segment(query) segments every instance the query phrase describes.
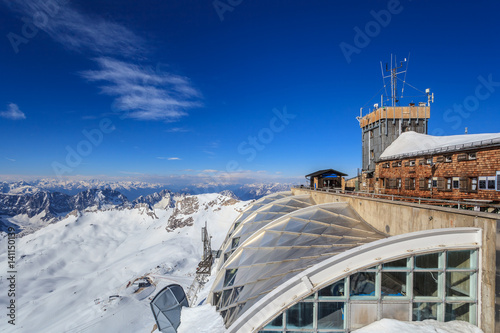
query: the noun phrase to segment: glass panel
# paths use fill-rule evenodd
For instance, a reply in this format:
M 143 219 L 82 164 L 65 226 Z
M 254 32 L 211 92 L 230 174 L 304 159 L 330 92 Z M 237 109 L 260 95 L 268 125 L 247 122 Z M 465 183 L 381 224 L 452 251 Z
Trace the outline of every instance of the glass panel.
M 330 285 L 318 291 L 318 296 L 321 297 L 340 297 L 345 296 L 345 283 L 344 285 L 345 280 L 343 279 Z
M 407 260 L 408 259 L 405 258 L 401 259 L 390 262 L 383 264 L 383 268 L 386 269 L 392 269 L 407 268 Z
M 468 251 L 449 251 L 447 254 L 447 267 L 450 268 L 461 268 L 466 269 L 471 268 L 471 260 L 470 262 L 471 255 L 471 251 L 466 250 Z
M 351 303 L 350 318 L 350 329 L 352 330 L 360 328 L 365 326 L 373 322 L 377 321 L 377 304 L 375 303 L 371 304 L 367 304 Z
M 279 316 L 272 320 L 269 324 L 264 327 L 265 329 L 282 328 L 283 326 L 283 314 L 280 314 Z
M 445 321 L 460 320 L 464 321 L 469 322 L 470 314 L 470 304 L 468 303 L 458 303 L 454 304 L 446 304 L 445 309 Z
M 408 321 L 409 319 L 409 315 L 410 303 L 403 303 L 405 304 L 397 303 L 383 303 L 382 306 L 382 318 L 394 319 L 402 321 Z
M 213 294 L 213 304 L 216 305 L 217 308 L 219 308 L 219 305 L 218 304 L 220 299 L 221 293 L 222 292 L 217 292 Z
M 470 289 L 471 273 L 465 272 L 446 272 L 446 297 L 471 297 Z
M 287 310 L 286 314 L 286 322 L 287 328 L 313 328 L 313 309 L 314 303 L 310 302 L 306 303 L 307 302 L 301 302 L 296 304 Z
M 234 278 L 238 270 L 239 269 L 227 269 L 225 273 L 224 283 L 224 287 L 228 286 L 232 286 L 234 281 Z
M 416 296 L 438 296 L 438 282 L 439 272 L 414 272 L 413 287 L 415 297 Z
M 344 326 L 344 309 L 345 303 L 341 302 L 318 302 L 318 317 L 317 321 L 318 329 L 327 328 L 331 328 L 342 329 Z
M 423 302 L 421 303 L 413 303 L 413 309 L 412 320 L 415 321 L 420 321 L 428 319 L 432 319 L 437 320 L 438 316 L 438 309 L 439 303 L 431 303 Z
M 359 272 L 361 273 L 356 273 L 350 276 L 350 296 L 375 296 L 375 278 L 376 272 Z
M 405 296 L 407 291 L 407 272 L 382 272 L 382 286 L 381 291 L 382 295 L 387 296 Z
M 439 253 L 434 253 L 430 254 L 417 256 L 415 258 L 415 268 L 423 268 L 427 269 L 434 268 L 438 268 L 439 266 Z
M 236 237 L 232 239 L 232 243 L 231 248 L 233 249 L 237 247 L 239 243 L 240 239 L 239 237 Z
M 232 290 L 233 289 L 228 289 L 223 291 L 222 298 L 220 305 L 221 307 L 225 307 L 229 305 L 229 300 Z

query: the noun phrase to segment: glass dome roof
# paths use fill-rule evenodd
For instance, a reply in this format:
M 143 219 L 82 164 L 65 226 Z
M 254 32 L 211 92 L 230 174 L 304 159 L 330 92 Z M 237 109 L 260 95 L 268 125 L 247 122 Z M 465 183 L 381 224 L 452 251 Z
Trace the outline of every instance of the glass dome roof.
M 241 221 L 224 245 L 227 250 L 239 236 L 238 244 L 230 250 L 229 255 L 218 272 L 209 297 L 209 302 L 216 306 L 228 327 L 241 315 L 272 290 L 306 269 L 330 257 L 360 245 L 387 237 L 362 220 L 356 212 L 346 203 L 332 203 L 317 205 L 307 196 L 286 197 L 273 202 L 258 209 Z M 291 207 L 296 208 L 288 212 L 286 208 L 273 218 L 266 215 L 281 207 Z M 257 216 L 264 216 L 261 221 Z
M 239 245 L 256 231 L 272 221 L 282 216 L 302 208 L 314 205 L 315 204 L 310 195 L 293 196 L 290 192 L 280 192 L 262 198 L 249 207 L 243 212 L 239 216 L 232 225 L 221 248 L 223 255 L 221 260 L 218 265 L 218 269 L 224 263 Z

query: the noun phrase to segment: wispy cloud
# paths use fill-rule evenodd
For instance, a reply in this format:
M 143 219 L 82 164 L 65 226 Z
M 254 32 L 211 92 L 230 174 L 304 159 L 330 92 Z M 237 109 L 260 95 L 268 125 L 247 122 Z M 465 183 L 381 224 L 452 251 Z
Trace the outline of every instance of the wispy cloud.
M 146 43 L 143 39 L 127 28 L 117 23 L 111 22 L 96 16 L 91 17 L 80 13 L 78 10 L 70 5 L 67 0 L 54 0 L 48 1 L 26 0 L 1 0 L 13 10 L 29 18 L 39 18 L 40 22 L 36 24 L 38 28 L 44 31 L 53 39 L 61 44 L 66 48 L 79 52 L 90 51 L 100 54 L 122 54 L 126 56 L 136 56 L 145 52 L 146 48 Z
M 179 127 L 173 127 L 175 128 L 170 128 L 166 130 L 165 131 L 165 132 L 174 133 L 180 133 L 187 132 L 191 131 L 185 128 Z
M 81 75 L 88 80 L 102 83 L 101 88 L 102 93 L 115 97 L 115 106 L 118 110 L 126 112 L 125 117 L 143 120 L 162 120 L 171 121 L 187 115 L 186 110 L 202 105 L 199 101 L 200 94 L 196 89 L 192 88 L 188 79 L 184 77 L 169 73 L 157 73 L 150 68 L 144 67 L 107 57 L 100 57 L 95 59 L 100 69 L 83 71 Z
M 201 172 L 203 173 L 214 173 L 218 172 L 218 170 L 212 169 L 206 169 Z
M 13 162 L 17 161 L 14 159 L 5 157 L 5 159 L 9 161 Z
M 97 64 L 98 69 L 84 71 L 80 74 L 90 82 L 97 82 L 100 86 L 101 92 L 114 97 L 114 106 L 117 111 L 124 112 L 124 117 L 141 120 L 151 120 L 174 121 L 187 114 L 188 109 L 200 106 L 201 94 L 193 87 L 188 78 L 167 72 L 155 70 L 137 65 L 146 62 L 147 50 L 151 48 L 147 41 L 119 23 L 109 21 L 100 17 L 82 14 L 76 7 L 69 4 L 67 0 L 53 0 L 49 1 L 29 0 L 0 0 L 13 10 L 30 19 L 42 17 L 47 18 L 36 24 L 37 28 L 44 31 L 54 40 L 70 50 L 91 55 Z
M 177 157 L 157 157 L 157 159 L 166 160 L 172 161 L 177 160 L 181 160 L 181 158 Z
M 0 117 L 1 117 L 13 120 L 17 120 L 26 119 L 26 118 L 25 114 L 21 111 L 17 105 L 13 103 L 9 103 L 11 104 L 8 104 L 8 108 L 7 111 L 4 111 L 0 112 Z

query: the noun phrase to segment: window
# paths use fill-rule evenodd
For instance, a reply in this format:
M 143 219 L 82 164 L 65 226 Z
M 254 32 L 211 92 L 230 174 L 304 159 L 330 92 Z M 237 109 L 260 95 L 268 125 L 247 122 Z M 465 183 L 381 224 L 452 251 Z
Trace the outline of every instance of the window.
M 469 192 L 477 192 L 478 188 L 478 178 L 476 177 L 471 177 L 470 179 L 469 177 L 470 188 Z
M 468 156 L 468 160 L 475 160 L 476 158 L 476 152 L 472 152 L 474 153 L 469 153 Z
M 457 161 L 463 161 L 467 160 L 467 154 L 461 154 L 457 155 Z
M 452 190 L 452 178 L 450 177 L 446 178 L 445 179 L 445 190 L 450 191 Z
M 433 159 L 434 158 L 427 158 L 426 161 L 427 166 L 428 165 L 432 165 Z
M 233 249 L 237 247 L 239 245 L 240 237 L 236 237 L 232 239 L 231 249 Z
M 478 266 L 477 250 L 473 249 L 434 252 L 411 256 L 379 264 L 352 274 L 323 287 L 281 313 L 262 328 L 259 333 L 282 332 L 349 332 L 383 318 L 391 318 L 406 321 L 419 321 L 430 319 L 441 321 L 462 320 L 477 325 L 477 294 Z
M 419 190 L 429 190 L 430 187 L 429 186 L 428 179 L 426 178 L 420 178 L 419 181 Z
M 457 177 L 453 177 L 452 179 L 453 185 L 453 189 L 457 189 L 461 188 L 459 186 L 459 179 L 461 178 Z
M 433 188 L 437 188 L 438 186 L 438 179 L 437 177 L 433 177 L 432 180 L 432 186 Z
M 427 178 L 427 189 L 431 189 L 433 186 L 433 179 L 431 178 Z M 437 183 L 436 181 L 436 185 L 437 187 Z
M 402 182 L 401 178 L 397 178 L 397 188 L 400 189 L 402 188 Z
M 411 160 L 410 162 L 409 160 L 409 166 L 413 167 L 414 166 L 416 165 L 416 161 L 415 160 Z
M 481 177 L 479 177 L 479 189 L 482 190 L 495 190 L 496 188 L 496 177 L 494 176 L 486 176 L 488 177 L 483 176 Z
M 415 190 L 415 178 L 406 178 L 405 181 L 405 190 Z
M 500 171 L 497 171 L 496 174 L 496 190 L 499 191 L 500 191 Z
M 390 168 L 390 164 L 389 163 L 385 163 L 381 165 L 383 166 L 381 167 L 386 168 Z
M 452 161 L 452 155 L 447 155 L 449 156 L 445 156 L 445 163 L 451 163 Z

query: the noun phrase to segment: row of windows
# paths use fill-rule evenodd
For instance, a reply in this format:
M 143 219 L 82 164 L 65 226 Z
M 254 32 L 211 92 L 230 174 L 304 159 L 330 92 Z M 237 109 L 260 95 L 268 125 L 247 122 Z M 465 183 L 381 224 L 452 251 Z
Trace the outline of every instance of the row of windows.
M 500 191 L 500 171 L 494 176 L 468 177 L 427 177 L 418 179 L 418 190 L 425 190 L 436 189 L 439 191 L 446 191 L 459 190 L 462 192 L 476 192 L 479 190 L 493 190 Z M 403 189 L 402 178 L 381 178 L 381 187 L 388 189 Z M 404 178 L 404 190 L 416 190 L 416 178 Z
M 435 163 L 449 163 L 453 162 L 453 155 L 446 155 L 444 156 L 440 156 L 435 158 L 431 157 L 427 158 L 419 159 L 418 162 L 419 165 L 432 165 Z M 395 168 L 403 166 L 408 167 L 413 167 L 417 165 L 417 160 L 411 160 L 403 162 L 401 161 L 396 161 L 391 163 L 389 162 L 383 163 L 382 166 L 384 168 L 390 168 L 391 166 Z M 457 162 L 472 160 L 476 160 L 477 156 L 476 152 L 472 152 L 474 153 L 460 154 L 457 155 Z
M 344 332 L 359 328 L 383 318 L 391 318 L 406 321 L 417 321 L 432 319 L 442 321 L 461 320 L 476 324 L 477 283 L 477 251 L 472 250 L 438 252 L 405 258 L 375 266 L 353 274 L 319 290 L 283 312 L 264 327 L 259 333 L 282 332 Z

